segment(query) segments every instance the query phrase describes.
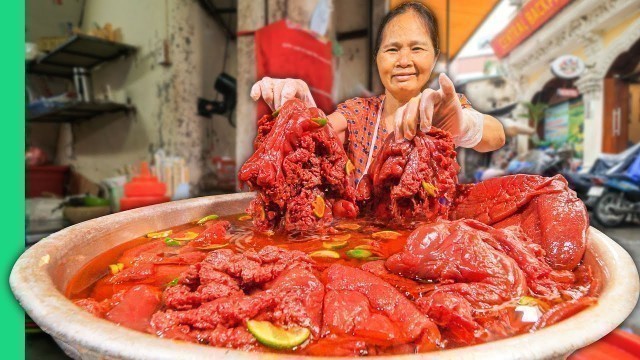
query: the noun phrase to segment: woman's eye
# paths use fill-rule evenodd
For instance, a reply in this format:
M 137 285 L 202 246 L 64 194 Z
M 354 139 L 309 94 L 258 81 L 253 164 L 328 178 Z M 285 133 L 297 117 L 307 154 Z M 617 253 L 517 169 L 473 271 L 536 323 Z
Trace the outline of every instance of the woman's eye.
M 389 52 L 395 52 L 399 51 L 395 48 L 390 48 L 385 51 Z
M 420 47 L 414 47 L 413 46 L 412 51 L 421 51 L 425 50 L 424 48 Z

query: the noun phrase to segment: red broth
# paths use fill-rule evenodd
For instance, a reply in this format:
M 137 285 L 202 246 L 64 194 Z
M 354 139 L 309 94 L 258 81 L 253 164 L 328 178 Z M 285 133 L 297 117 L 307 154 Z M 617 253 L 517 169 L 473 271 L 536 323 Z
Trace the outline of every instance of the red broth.
M 335 222 L 330 234 L 271 234 L 254 232 L 251 219 L 241 214 L 220 218 L 231 223 L 231 227 L 227 232 L 225 249 L 230 249 L 240 253 L 250 249 L 259 250 L 268 245 L 273 245 L 290 250 L 298 250 L 308 254 L 324 249 L 323 242 L 329 241 L 346 241 L 346 246 L 334 250 L 340 255 L 340 259 L 313 257 L 320 271 L 334 264 L 341 264 L 358 268 L 368 261 L 383 260 L 403 249 L 411 230 L 394 229 L 400 236 L 384 239 L 374 234 L 387 229 L 382 225 L 370 219 L 342 220 Z M 91 260 L 70 281 L 65 291 L 66 296 L 74 301 L 92 299 L 98 302 L 112 300 L 114 304 L 121 300 L 119 295 L 137 285 L 144 284 L 156 290 L 158 294 L 173 283 L 191 265 L 169 264 L 156 264 L 155 275 L 143 279 L 114 283 L 109 280 L 114 276 L 109 266 L 121 263 L 123 268 L 127 268 L 138 253 L 142 253 L 145 249 L 156 248 L 164 251 L 164 256 L 170 257 L 179 246 L 169 245 L 165 242 L 165 237 L 153 238 L 143 236 L 117 246 Z M 339 355 L 334 351 L 344 341 L 353 341 L 353 337 L 346 338 L 334 337 L 330 340 L 323 338 L 291 350 L 275 350 L 260 346 L 253 350 L 262 351 L 289 352 L 300 354 L 325 355 Z M 478 341 L 489 341 L 529 331 L 533 323 L 521 322 L 521 313 L 515 311 L 517 300 L 503 304 L 505 321 L 509 322 L 511 329 L 507 335 L 498 329 Z M 368 347 L 367 351 L 355 353 L 355 355 L 370 355 L 412 353 L 421 351 L 416 343 L 390 347 L 378 344 Z M 170 228 L 172 237 L 184 236 L 187 232 L 200 233 L 205 230 L 205 225 L 190 223 Z M 349 257 L 347 253 L 357 247 L 369 250 L 372 254 L 368 259 L 357 259 Z M 447 331 L 442 331 L 443 341 L 439 344 L 441 349 L 456 347 L 461 345 L 447 339 Z M 135 320 L 128 324 L 126 319 L 119 321 L 121 325 L 140 330 L 146 329 Z M 398 289 L 413 301 L 412 289 Z M 437 285 L 427 282 L 411 282 L 417 286 Z M 539 309 L 544 313 L 548 309 L 540 305 Z M 200 250 L 206 253 L 213 250 Z M 551 306 L 556 304 L 544 304 Z

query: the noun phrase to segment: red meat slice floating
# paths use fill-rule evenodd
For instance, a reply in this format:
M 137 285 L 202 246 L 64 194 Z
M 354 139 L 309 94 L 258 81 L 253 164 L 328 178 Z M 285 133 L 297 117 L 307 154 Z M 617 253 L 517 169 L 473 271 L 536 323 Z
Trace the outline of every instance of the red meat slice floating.
M 466 194 L 461 197 L 452 213 L 451 219 L 475 219 L 498 228 L 503 228 L 514 225 L 520 226 L 526 234 L 546 252 L 545 259 L 553 269 L 564 270 L 573 270 L 583 257 L 586 246 L 586 235 L 589 224 L 588 215 L 584 205 L 568 187 L 566 180 L 560 174 L 550 178 L 533 175 L 512 175 L 483 181 L 468 189 Z
M 386 347 L 417 341 L 422 351 L 436 348 L 440 340 L 440 334 L 435 324 L 419 311 L 411 301 L 406 298 L 391 285 L 372 274 L 352 267 L 336 264 L 326 270 L 327 288 L 324 304 L 323 327 L 324 331 L 339 335 L 352 335 L 366 340 L 367 343 Z
M 433 221 L 440 218 L 448 218 L 449 208 L 456 194 L 457 178 L 459 167 L 456 161 L 456 154 L 451 136 L 448 132 L 432 127 L 429 133 L 419 132 L 411 141 L 407 140 L 396 141 L 393 135 L 388 136 L 372 167 L 371 174 L 374 212 L 378 218 L 393 219 L 399 221 L 403 219 Z M 364 184 L 359 187 L 359 193 L 368 193 Z
M 542 248 L 533 242 L 518 228 L 495 229 L 474 220 L 460 220 L 452 222 L 444 221 L 421 226 L 408 237 L 405 250 L 392 256 L 384 263 L 390 272 L 412 279 L 434 281 L 433 290 L 415 300 L 417 306 L 443 329 L 447 338 L 459 344 L 469 344 L 488 341 L 518 333 L 522 329 L 515 325 L 505 305 L 526 295 L 532 295 L 555 303 L 571 297 L 573 300 L 561 302 L 546 313 L 537 323 L 529 325 L 535 329 L 555 323 L 592 304 L 590 276 L 589 270 L 581 266 L 576 274 L 565 270 L 554 270 L 544 261 Z M 412 287 L 383 274 L 394 283 L 406 288 Z M 374 266 L 373 272 L 385 273 Z
M 239 255 L 230 250 L 219 250 L 211 252 L 203 262 L 193 266 L 179 278 L 178 285 L 165 289 L 163 297 L 166 310 L 159 311 L 152 317 L 152 327 L 154 331 L 164 337 L 209 344 L 216 346 L 229 346 L 246 350 L 255 348 L 258 344 L 253 336 L 247 332 L 245 322 L 251 319 L 266 320 L 283 327 L 299 326 L 309 328 L 315 338 L 319 336 L 322 317 L 322 303 L 324 295 L 324 286 L 311 270 L 313 262 L 302 252 L 285 250 L 272 246 L 268 246 L 257 252 L 249 250 Z
M 280 110 L 276 118 L 272 121 L 267 117 L 260 120 L 258 135 L 254 143 L 258 146 L 256 151 L 240 169 L 239 180 L 258 192 L 258 196 L 250 205 L 248 211 L 253 217 L 254 225 L 261 230 L 283 228 L 287 231 L 320 230 L 330 224 L 334 216 L 355 217 L 358 212 L 355 202 L 355 190 L 353 186 L 353 175 L 348 175 L 346 170 L 348 159 L 342 145 L 333 132 L 326 124 L 326 116 L 318 108 L 308 108 L 299 100 L 295 99 L 286 102 Z

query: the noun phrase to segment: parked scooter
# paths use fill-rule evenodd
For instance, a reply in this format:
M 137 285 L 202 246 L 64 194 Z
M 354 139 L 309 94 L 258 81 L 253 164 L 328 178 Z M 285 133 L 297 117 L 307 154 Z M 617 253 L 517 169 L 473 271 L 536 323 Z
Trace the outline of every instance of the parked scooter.
M 529 151 L 522 157 L 516 158 L 510 161 L 506 170 L 507 174 L 523 174 L 538 175 L 550 177 L 560 173 L 569 169 L 572 156 L 572 149 L 565 149 L 555 150 L 551 148 L 546 150 L 534 149 Z
M 592 179 L 593 185 L 588 192 L 588 202 L 593 203 L 593 214 L 597 221 L 603 225 L 609 227 L 620 226 L 625 220 L 629 220 L 636 216 L 640 216 L 640 151 L 629 152 L 628 155 L 622 162 L 608 170 L 604 176 L 596 176 Z
M 592 198 L 590 200 L 587 194 L 589 190 L 593 185 L 593 179 L 598 177 L 606 175 L 607 171 L 617 165 L 621 164 L 624 160 L 629 158 L 640 152 L 640 143 L 639 143 L 619 154 L 601 154 L 596 160 L 591 167 L 583 171 L 569 171 L 561 172 L 568 182 L 570 188 L 576 191 L 578 197 L 584 201 L 588 208 L 592 208 L 594 204 L 592 203 L 598 198 Z

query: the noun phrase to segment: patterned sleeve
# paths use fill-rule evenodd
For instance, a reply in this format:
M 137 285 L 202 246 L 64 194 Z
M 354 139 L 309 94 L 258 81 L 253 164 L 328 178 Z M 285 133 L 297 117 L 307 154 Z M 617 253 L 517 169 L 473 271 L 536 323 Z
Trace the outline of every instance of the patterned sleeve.
M 354 100 L 352 98 L 351 100 L 347 100 L 337 105 L 336 112 L 337 112 L 343 115 L 347 121 L 347 122 L 351 122 L 355 121 L 356 117 L 354 113 L 353 108 L 350 103 Z
M 350 131 L 350 124 L 355 124 L 357 120 L 357 116 L 354 110 L 353 103 L 356 99 L 349 99 L 337 105 L 336 111 L 344 116 L 347 122 L 347 127 L 345 130 L 345 140 L 343 144 L 345 151 L 349 149 L 352 135 Z
M 461 107 L 464 109 L 468 108 L 472 108 L 472 105 L 465 95 L 460 93 L 457 93 L 458 96 L 461 104 Z

